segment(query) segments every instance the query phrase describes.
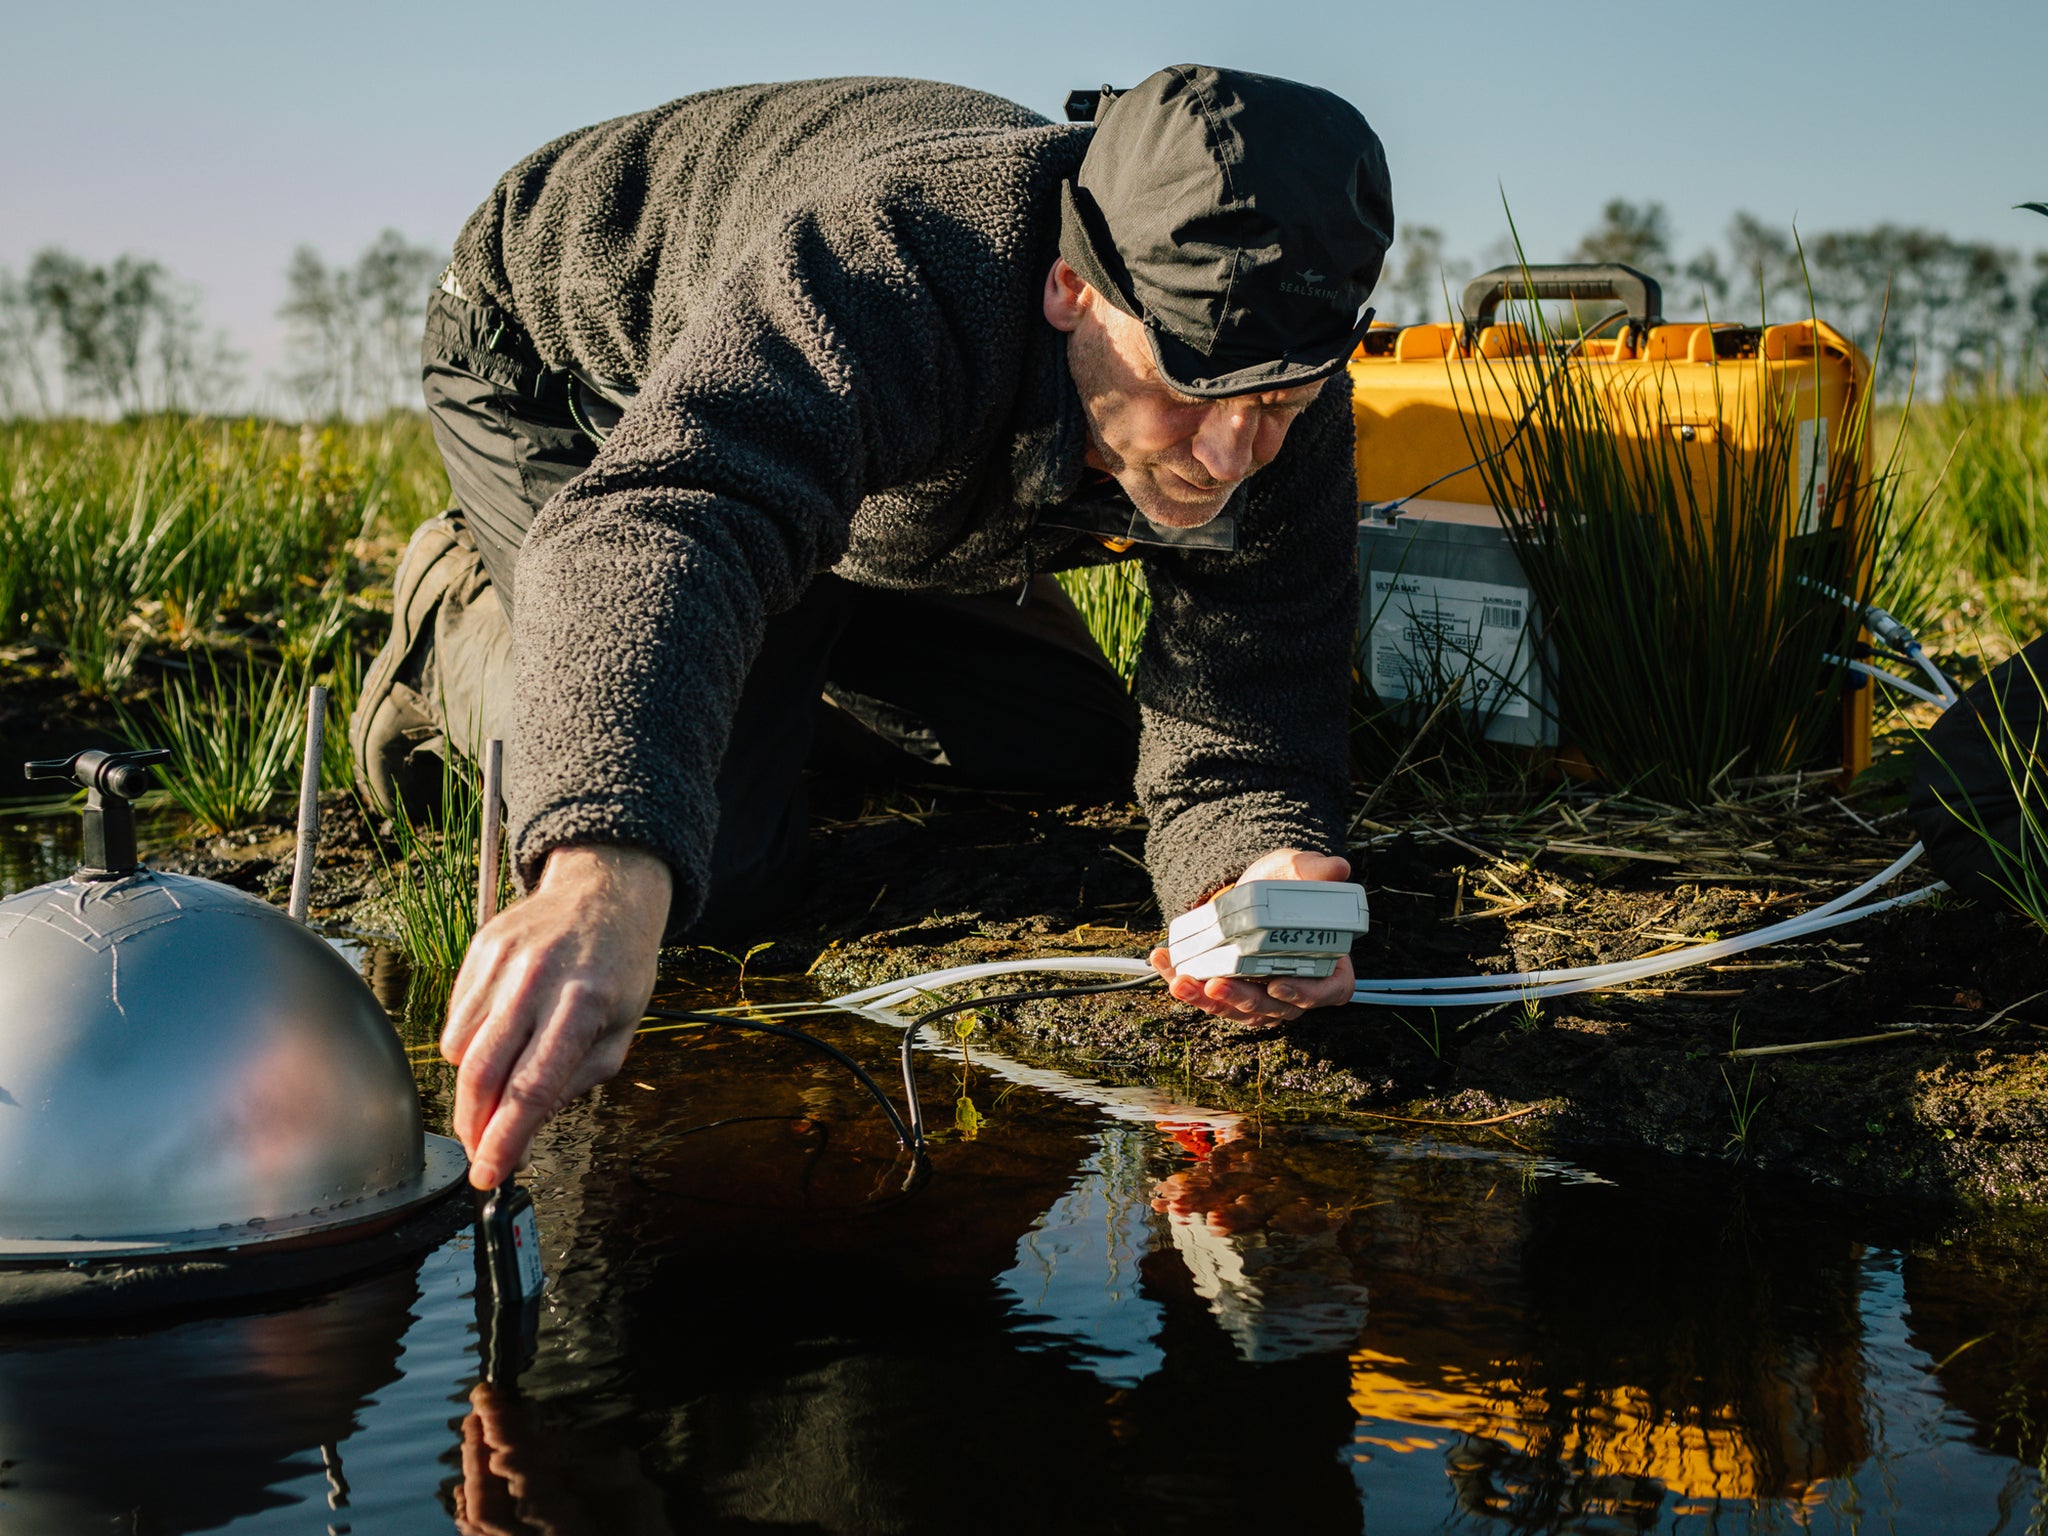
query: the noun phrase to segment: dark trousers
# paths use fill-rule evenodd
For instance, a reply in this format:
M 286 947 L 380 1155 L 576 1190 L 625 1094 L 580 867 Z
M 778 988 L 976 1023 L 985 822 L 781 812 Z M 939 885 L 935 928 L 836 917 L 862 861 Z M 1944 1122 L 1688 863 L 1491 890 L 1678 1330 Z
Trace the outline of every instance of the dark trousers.
M 771 617 L 744 686 L 716 786 L 720 809 L 704 929 L 744 927 L 786 904 L 801 877 L 807 843 L 806 771 L 1086 798 L 1129 794 L 1136 757 L 1137 710 L 1070 601 L 1051 577 L 1035 578 L 1022 605 L 1011 592 L 962 597 L 872 590 L 824 573 L 816 577 L 796 607 Z M 547 372 L 517 328 L 483 306 L 437 291 L 430 304 L 423 353 L 423 379 L 429 416 L 461 513 L 456 542 L 474 548 L 473 595 L 486 578 L 498 602 L 464 609 L 461 646 L 442 645 L 407 668 L 421 692 L 469 701 L 468 713 L 482 735 L 505 734 L 510 719 L 510 622 L 517 552 L 538 509 L 590 463 L 620 408 L 564 374 Z M 461 747 L 468 732 L 451 718 L 446 726 Z

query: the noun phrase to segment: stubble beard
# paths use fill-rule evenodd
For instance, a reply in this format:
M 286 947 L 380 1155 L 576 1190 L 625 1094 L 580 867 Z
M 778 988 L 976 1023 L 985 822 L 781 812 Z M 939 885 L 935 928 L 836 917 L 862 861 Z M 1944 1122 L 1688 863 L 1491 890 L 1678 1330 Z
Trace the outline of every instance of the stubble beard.
M 1148 521 L 1168 527 L 1200 527 L 1218 516 L 1243 481 L 1222 484 L 1213 481 L 1189 460 L 1184 471 L 1177 462 L 1158 457 L 1132 460 L 1119 455 L 1101 437 L 1091 421 L 1089 435 L 1098 459 Z
M 1185 451 L 1178 457 L 1157 455 L 1128 459 L 1104 437 L 1095 402 L 1118 393 L 1113 370 L 1096 349 L 1109 346 L 1105 337 L 1074 332 L 1067 337 L 1068 366 L 1082 402 L 1086 432 L 1098 467 L 1113 477 L 1146 520 L 1163 526 L 1185 528 L 1199 527 L 1215 520 L 1244 481 L 1217 483 Z

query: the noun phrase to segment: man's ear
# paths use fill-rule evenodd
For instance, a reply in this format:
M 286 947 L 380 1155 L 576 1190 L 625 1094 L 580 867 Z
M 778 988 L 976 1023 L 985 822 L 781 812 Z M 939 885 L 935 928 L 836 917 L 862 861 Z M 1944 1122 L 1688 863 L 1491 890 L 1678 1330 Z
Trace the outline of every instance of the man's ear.
M 1043 312 L 1048 323 L 1061 331 L 1071 333 L 1079 327 L 1095 296 L 1085 281 L 1061 258 L 1056 257 L 1049 270 L 1043 294 Z

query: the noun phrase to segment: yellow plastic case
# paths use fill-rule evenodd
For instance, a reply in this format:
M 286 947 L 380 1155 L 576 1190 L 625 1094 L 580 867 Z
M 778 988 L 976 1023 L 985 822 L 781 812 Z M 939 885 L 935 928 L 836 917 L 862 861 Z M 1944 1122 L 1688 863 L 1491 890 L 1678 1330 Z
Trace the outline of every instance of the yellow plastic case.
M 1630 321 L 1615 337 L 1586 340 L 1568 366 L 1604 372 L 1629 388 L 1658 391 L 1663 409 L 1649 414 L 1673 434 L 1672 452 L 1707 450 L 1723 432 L 1753 439 L 1765 406 L 1790 405 L 1802 454 L 1783 515 L 1787 540 L 1826 534 L 1816 509 L 1827 504 L 1825 487 L 1846 473 L 1857 486 L 1870 484 L 1870 447 L 1865 433 L 1855 464 L 1840 457 L 1841 426 L 1862 410 L 1871 370 L 1863 354 L 1837 331 L 1815 319 L 1765 327 L 1663 321 L 1657 283 L 1622 265 L 1497 268 L 1468 284 L 1463 300 L 1464 323 L 1374 326 L 1349 363 L 1356 427 L 1356 478 L 1362 523 L 1374 508 L 1412 496 L 1424 486 L 1432 508 L 1451 503 L 1470 508 L 1455 521 L 1500 526 L 1485 480 L 1472 465 L 1476 443 L 1501 440 L 1514 425 L 1522 400 L 1509 368 L 1528 369 L 1534 340 L 1521 325 L 1495 323 L 1495 309 L 1503 299 L 1620 300 Z M 1845 778 L 1869 766 L 1871 735 L 1871 688 L 1844 692 L 1841 764 Z M 1860 513 L 1861 498 L 1838 497 L 1829 515 L 1835 528 Z M 1492 419 L 1491 431 L 1473 429 L 1478 414 Z M 1361 615 L 1361 633 L 1373 622 L 1370 610 Z

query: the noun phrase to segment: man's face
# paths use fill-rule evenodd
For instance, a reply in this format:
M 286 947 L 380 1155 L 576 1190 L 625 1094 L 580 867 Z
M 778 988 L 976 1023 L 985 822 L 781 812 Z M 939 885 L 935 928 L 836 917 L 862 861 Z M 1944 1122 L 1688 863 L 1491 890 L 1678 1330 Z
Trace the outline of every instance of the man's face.
M 1318 396 L 1323 384 L 1215 400 L 1187 396 L 1173 389 L 1156 371 L 1141 323 L 1109 303 L 1058 260 L 1048 277 L 1044 306 L 1047 320 L 1068 334 L 1068 365 L 1084 410 L 1090 442 L 1087 462 L 1113 476 L 1145 517 L 1159 525 L 1196 528 L 1217 516 L 1240 483 L 1275 458 L 1294 419 Z

